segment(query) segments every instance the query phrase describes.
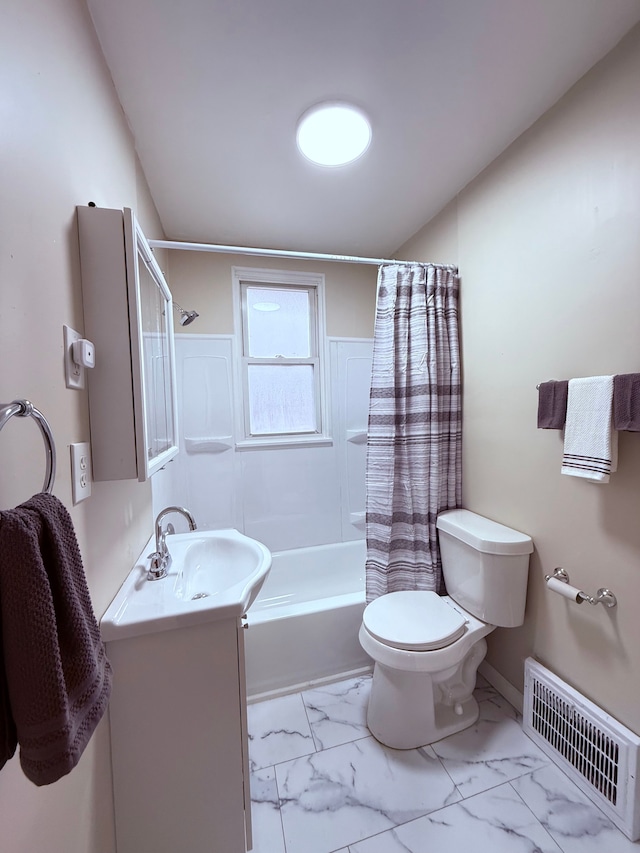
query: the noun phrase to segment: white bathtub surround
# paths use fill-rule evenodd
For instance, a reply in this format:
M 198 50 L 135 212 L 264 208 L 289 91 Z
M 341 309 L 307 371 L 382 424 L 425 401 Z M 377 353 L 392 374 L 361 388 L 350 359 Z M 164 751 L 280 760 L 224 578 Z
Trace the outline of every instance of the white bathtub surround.
M 372 341 L 364 339 L 331 339 L 329 343 L 330 406 L 331 438 L 322 445 L 238 449 L 237 443 L 242 434 L 239 401 L 242 390 L 238 385 L 234 362 L 234 337 L 227 335 L 177 334 L 176 355 L 179 412 L 180 452 L 174 462 L 152 479 L 154 512 L 169 504 L 188 505 L 202 529 L 234 527 L 262 542 L 273 551 L 363 538 L 365 459 L 366 446 L 357 437 L 366 436 Z
M 369 398 L 373 344 L 373 340 L 341 339 L 332 339 L 329 346 L 330 354 L 333 424 L 340 482 L 340 506 L 342 518 L 342 541 L 364 538 L 366 497 L 365 483 Z
M 364 580 L 365 542 L 360 540 L 273 553 L 271 572 L 258 597 L 248 612 L 249 629 L 246 638 L 246 658 L 247 688 L 249 696 L 274 691 L 288 691 L 295 685 L 330 677 L 334 678 L 371 665 L 371 660 L 359 645 L 358 634 L 364 608 Z
M 317 752 L 293 759 L 283 736 L 283 753 L 269 752 L 274 765 L 257 770 L 252 779 L 254 806 L 254 853 L 459 853 L 466 850 L 482 853 L 635 853 L 636 849 L 555 765 L 551 764 L 519 728 L 517 712 L 481 677 L 475 695 L 481 710 L 477 725 L 424 749 L 405 751 L 389 750 L 370 737 L 361 737 L 357 717 L 364 712 L 368 679 L 352 679 L 332 686 L 330 692 L 311 690 L 263 703 L 263 711 L 248 722 L 254 745 L 266 731 L 277 731 L 293 724 L 292 708 L 297 700 L 295 725 L 314 738 Z M 328 745 L 331 721 L 342 738 L 353 724 L 353 741 L 322 748 L 322 735 Z M 469 782 L 473 767 L 475 782 Z

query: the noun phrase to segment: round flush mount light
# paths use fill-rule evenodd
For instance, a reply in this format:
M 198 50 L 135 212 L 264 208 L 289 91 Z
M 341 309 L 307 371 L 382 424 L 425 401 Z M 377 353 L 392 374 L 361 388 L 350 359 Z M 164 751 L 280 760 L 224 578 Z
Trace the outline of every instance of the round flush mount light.
M 372 134 L 370 124 L 365 114 L 360 110 L 346 103 L 338 102 L 331 102 L 317 105 L 306 112 L 299 121 L 297 131 L 297 140 L 298 148 L 306 158 L 317 164 L 328 166 L 344 165 L 355 160 L 363 154 L 369 146 Z

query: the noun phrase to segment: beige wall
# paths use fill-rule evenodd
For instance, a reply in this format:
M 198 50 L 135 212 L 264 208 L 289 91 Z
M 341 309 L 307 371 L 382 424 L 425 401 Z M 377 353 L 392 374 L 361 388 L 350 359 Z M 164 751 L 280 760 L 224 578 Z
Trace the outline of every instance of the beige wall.
M 377 267 L 348 264 L 292 260 L 263 257 L 219 254 L 178 250 L 169 250 L 168 255 L 168 273 L 174 298 L 185 309 L 198 311 L 201 316 L 189 326 L 175 328 L 180 332 L 199 334 L 233 334 L 232 266 L 316 272 L 325 274 L 325 294 L 327 335 L 337 337 L 373 337 Z
M 101 615 L 144 546 L 152 528 L 150 485 L 134 482 L 94 483 L 91 499 L 72 507 L 69 456 L 69 443 L 90 439 L 87 393 L 65 389 L 63 367 L 63 323 L 83 332 L 82 300 L 75 212 L 77 204 L 134 208 L 149 238 L 164 236 L 84 3 L 80 0 L 11 0 L 4 4 L 0 41 L 0 83 L 1 127 L 0 188 L 0 403 L 26 397 L 42 410 L 52 426 L 57 448 L 58 470 L 54 492 L 70 510 L 77 533 L 96 614 Z M 104 719 L 76 769 L 54 785 L 38 789 L 25 778 L 16 756 L 0 771 L 0 834 L 3 853 L 23 853 L 28 850 L 52 853 L 113 853 L 114 843 L 108 724 Z M 194 332 L 232 332 L 231 264 L 305 269 L 302 263 L 173 252 L 171 259 L 178 273 L 193 263 L 194 275 L 180 276 L 175 295 L 180 304 L 199 309 L 203 318 L 188 328 Z M 327 274 L 327 316 L 330 335 L 367 337 L 372 335 L 376 269 L 323 264 L 312 267 Z M 0 434 L 0 509 L 14 506 L 41 489 L 44 473 L 44 453 L 40 435 L 34 422 L 13 418 Z M 168 254 L 161 252 L 159 260 L 167 270 Z
M 537 383 L 549 379 L 640 371 L 640 28 L 636 28 L 616 49 L 470 186 L 432 223 L 399 250 L 401 255 L 460 264 L 464 385 L 463 446 L 463 497 L 465 506 L 533 535 L 536 549 L 531 562 L 526 623 L 521 629 L 495 632 L 490 638 L 488 661 L 516 687 L 523 689 L 523 658 L 532 654 L 617 718 L 640 734 L 640 621 L 635 610 L 640 597 L 640 434 L 619 433 L 619 470 L 605 486 L 561 475 L 562 433 L 536 429 Z M 617 610 L 573 604 L 545 590 L 542 577 L 562 565 L 574 584 L 592 593 L 600 586 L 609 586 L 619 598 Z
M 87 393 L 65 389 L 63 369 L 63 323 L 83 331 L 82 300 L 74 207 L 92 200 L 98 205 L 135 208 L 150 238 L 163 236 L 84 3 L 79 0 L 9 0 L 3 4 L 0 47 L 0 402 L 28 397 L 51 422 L 57 448 L 58 471 L 54 492 L 72 512 L 96 613 L 100 617 L 146 542 L 152 526 L 150 487 L 133 481 L 94 484 L 92 498 L 73 508 L 70 483 L 69 443 L 89 439 Z M 114 849 L 108 726 L 104 719 L 76 769 L 54 785 L 38 789 L 24 777 L 16 757 L 0 771 L 0 846 L 4 853 L 43 851 L 50 853 L 111 853 Z M 41 489 L 44 473 L 44 453 L 39 432 L 33 421 L 13 418 L 0 433 L 0 509 L 14 506 Z

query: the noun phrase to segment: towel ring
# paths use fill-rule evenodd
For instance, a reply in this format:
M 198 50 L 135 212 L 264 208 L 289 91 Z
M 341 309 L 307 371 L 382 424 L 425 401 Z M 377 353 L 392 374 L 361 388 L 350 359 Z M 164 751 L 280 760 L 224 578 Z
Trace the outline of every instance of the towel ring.
M 38 424 L 44 440 L 46 457 L 46 470 L 43 488 L 44 492 L 51 493 L 55 479 L 56 467 L 56 457 L 55 444 L 49 423 L 42 413 L 28 400 L 15 400 L 8 404 L 0 404 L 0 431 L 12 416 L 27 417 L 32 417 Z

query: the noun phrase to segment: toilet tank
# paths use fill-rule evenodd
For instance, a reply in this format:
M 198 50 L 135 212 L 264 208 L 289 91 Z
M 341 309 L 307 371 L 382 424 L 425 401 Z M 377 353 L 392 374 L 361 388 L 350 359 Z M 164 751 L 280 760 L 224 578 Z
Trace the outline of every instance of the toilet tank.
M 490 624 L 503 627 L 514 627 L 523 624 L 527 589 L 529 556 L 533 549 L 532 539 L 527 535 L 464 509 L 455 509 L 439 513 L 437 520 L 442 566 L 448 595 L 461 605 L 467 612 Z

